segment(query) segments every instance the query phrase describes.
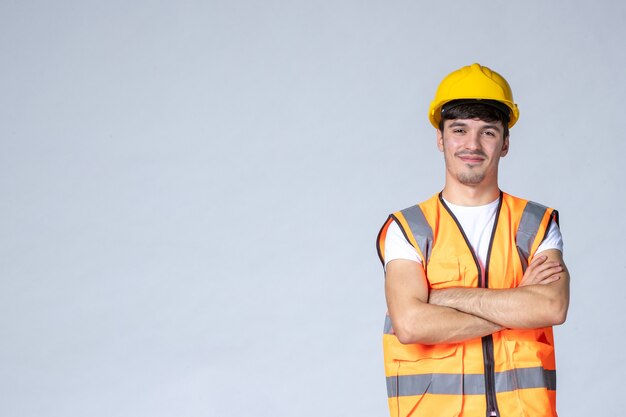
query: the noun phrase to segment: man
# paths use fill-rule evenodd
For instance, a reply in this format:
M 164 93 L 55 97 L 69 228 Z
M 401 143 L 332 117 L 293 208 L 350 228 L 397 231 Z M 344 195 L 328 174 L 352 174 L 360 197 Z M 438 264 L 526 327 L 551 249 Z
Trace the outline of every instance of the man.
M 385 267 L 385 284 L 388 312 L 383 339 L 389 408 L 392 416 L 442 416 L 533 417 L 556 416 L 556 377 L 552 326 L 565 322 L 569 301 L 569 274 L 562 258 L 562 242 L 556 210 L 501 192 L 498 185 L 498 162 L 509 151 L 509 130 L 518 120 L 519 112 L 508 83 L 497 73 L 477 63 L 449 74 L 440 84 L 430 108 L 430 121 L 437 130 L 437 145 L 445 160 L 445 186 L 441 192 L 424 202 L 392 214 L 381 229 L 377 242 L 379 255 Z

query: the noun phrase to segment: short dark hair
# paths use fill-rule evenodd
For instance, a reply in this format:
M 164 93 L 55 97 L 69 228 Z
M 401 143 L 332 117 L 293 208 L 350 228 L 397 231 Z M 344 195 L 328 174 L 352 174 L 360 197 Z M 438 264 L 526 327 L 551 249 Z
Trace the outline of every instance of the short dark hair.
M 439 129 L 443 131 L 444 120 L 465 119 L 477 119 L 488 122 L 495 122 L 500 121 L 503 126 L 503 138 L 509 137 L 509 131 L 508 126 L 510 118 L 509 117 L 510 112 L 502 111 L 509 108 L 498 102 L 495 104 L 490 102 L 474 100 L 470 101 L 464 100 L 455 100 L 443 105 L 442 110 L 441 119 L 439 123 Z

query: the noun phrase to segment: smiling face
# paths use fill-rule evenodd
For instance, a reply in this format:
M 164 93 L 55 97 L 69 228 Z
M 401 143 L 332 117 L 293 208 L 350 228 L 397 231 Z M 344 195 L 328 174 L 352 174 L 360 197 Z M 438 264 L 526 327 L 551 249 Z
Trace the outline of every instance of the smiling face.
M 497 179 L 499 159 L 507 154 L 509 145 L 509 137 L 503 137 L 504 130 L 501 121 L 489 122 L 478 119 L 453 119 L 444 121 L 442 130 L 437 130 L 437 139 L 439 150 L 443 152 L 446 166 L 446 182 L 453 181 L 466 186 L 490 185 L 497 184 Z

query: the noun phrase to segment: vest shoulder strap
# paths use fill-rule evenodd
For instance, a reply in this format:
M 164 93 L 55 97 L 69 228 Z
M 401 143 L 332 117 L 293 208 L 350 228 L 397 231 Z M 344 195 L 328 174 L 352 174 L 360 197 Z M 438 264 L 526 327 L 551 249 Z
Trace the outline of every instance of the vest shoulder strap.
M 424 261 L 424 266 L 429 262 L 433 243 L 433 231 L 419 205 L 415 205 L 390 215 L 378 234 L 377 243 L 377 251 L 380 259 L 384 266 L 385 240 L 388 227 L 393 221 L 397 224 L 408 242 L 413 246 Z
M 432 228 L 428 222 L 420 205 L 414 205 L 391 215 L 400 227 L 405 237 L 415 248 L 422 259 L 425 268 L 430 258 L 434 238 Z
M 558 226 L 558 211 L 547 207 L 535 202 L 528 201 L 523 211 L 515 238 L 517 249 L 521 259 L 523 269 L 525 272 L 529 261 L 545 238 L 549 229 L 550 224 L 554 221 Z

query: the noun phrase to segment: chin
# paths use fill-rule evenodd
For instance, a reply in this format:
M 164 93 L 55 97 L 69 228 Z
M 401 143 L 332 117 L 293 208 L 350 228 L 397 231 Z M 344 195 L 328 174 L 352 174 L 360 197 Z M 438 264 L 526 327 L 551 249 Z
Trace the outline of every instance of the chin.
M 483 174 L 461 174 L 457 175 L 457 180 L 461 183 L 465 185 L 478 185 L 483 182 L 483 181 L 485 177 Z

